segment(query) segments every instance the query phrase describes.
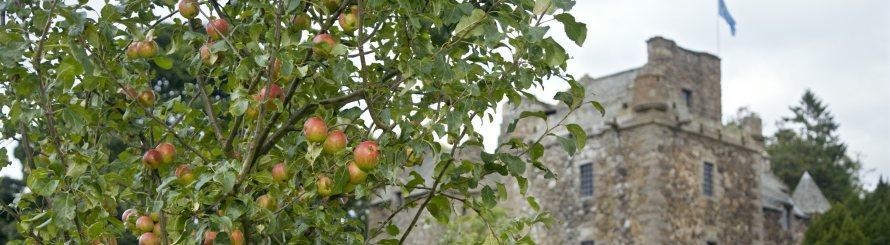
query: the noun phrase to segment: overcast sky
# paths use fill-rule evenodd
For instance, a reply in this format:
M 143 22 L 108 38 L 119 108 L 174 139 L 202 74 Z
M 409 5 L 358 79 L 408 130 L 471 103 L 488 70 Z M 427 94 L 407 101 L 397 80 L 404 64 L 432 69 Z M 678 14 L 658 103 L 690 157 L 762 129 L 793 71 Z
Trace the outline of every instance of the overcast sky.
M 572 12 L 589 27 L 585 47 L 578 47 L 567 41 L 562 42 L 574 59 L 569 64 L 569 71 L 577 77 L 586 74 L 597 77 L 643 65 L 646 59 L 645 39 L 658 35 L 676 41 L 678 45 L 689 49 L 717 54 L 722 60 L 722 82 L 724 119 L 744 105 L 763 117 L 765 134 L 770 135 L 776 130 L 775 121 L 790 114 L 789 106 L 798 102 L 805 89 L 810 88 L 828 105 L 840 125 L 839 134 L 848 145 L 850 154 L 861 156 L 865 169 L 874 171 L 863 173 L 864 181 L 869 187 L 877 181 L 878 175 L 890 176 L 890 71 L 890 0 L 813 1 L 809 0 L 724 0 L 737 23 L 737 35 L 732 37 L 726 24 L 719 21 L 719 51 L 717 37 L 717 0 L 584 0 L 578 2 Z M 560 85 L 547 87 L 548 99 Z
M 640 66 L 646 61 L 645 40 L 656 35 L 674 40 L 682 47 L 716 54 L 722 58 L 723 113 L 730 116 L 738 107 L 748 106 L 763 117 L 766 135 L 776 130 L 775 122 L 790 113 L 788 106 L 796 103 L 805 89 L 811 89 L 826 102 L 841 126 L 839 132 L 852 154 L 860 156 L 867 172 L 863 173 L 864 181 L 869 187 L 875 183 L 878 175 L 890 176 L 890 60 L 890 0 L 815 1 L 811 0 L 725 0 L 737 23 L 738 34 L 732 38 L 725 23 L 717 21 L 717 0 L 580 0 L 572 12 L 589 27 L 585 47 L 578 47 L 563 37 L 561 26 L 556 24 L 552 30 L 574 58 L 569 63 L 569 72 L 579 77 L 586 74 L 596 77 Z M 551 98 L 555 91 L 564 87 L 555 82 L 547 87 L 541 98 Z M 20 177 L 20 165 L 3 168 L 2 173 Z M 497 130 L 486 130 L 487 145 L 495 144 Z M 501 125 L 498 119 L 494 125 Z

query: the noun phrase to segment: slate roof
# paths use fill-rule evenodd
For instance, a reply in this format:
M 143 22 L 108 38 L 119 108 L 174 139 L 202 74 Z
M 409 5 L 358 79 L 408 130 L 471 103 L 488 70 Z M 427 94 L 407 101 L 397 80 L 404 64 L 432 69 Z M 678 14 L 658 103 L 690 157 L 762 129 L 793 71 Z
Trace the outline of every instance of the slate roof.
M 809 173 L 805 171 L 791 196 L 798 209 L 807 214 L 819 213 L 823 213 L 830 209 L 830 204 L 824 196 Z

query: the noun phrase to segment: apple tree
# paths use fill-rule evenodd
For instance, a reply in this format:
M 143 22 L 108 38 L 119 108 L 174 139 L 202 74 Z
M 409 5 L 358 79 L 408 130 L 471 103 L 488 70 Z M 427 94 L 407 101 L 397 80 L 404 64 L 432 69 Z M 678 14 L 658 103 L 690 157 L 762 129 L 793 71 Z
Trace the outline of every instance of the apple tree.
M 574 0 L 314 0 L 230 1 L 208 0 L 130 0 L 108 1 L 17 0 L 0 2 L 0 96 L 2 137 L 15 140 L 25 152 L 23 162 L 28 190 L 2 210 L 18 219 L 17 229 L 26 244 L 93 243 L 115 244 L 120 237 L 138 237 L 139 244 L 385 243 L 403 243 L 421 215 L 429 214 L 445 224 L 453 214 L 448 207 L 460 203 L 483 216 L 506 197 L 503 180 L 519 182 L 521 198 L 536 207 L 534 198 L 524 192 L 527 174 L 554 176 L 540 160 L 543 154 L 542 137 L 530 142 L 515 138 L 479 155 L 477 161 L 455 159 L 460 150 L 483 145 L 477 122 L 491 123 L 501 101 L 514 105 L 535 97 L 525 91 L 551 80 L 565 80 L 571 88 L 555 96 L 572 111 L 596 103 L 585 99 L 585 90 L 565 71 L 568 53 L 548 32 L 553 25 L 561 25 L 572 45 L 583 45 L 587 28 L 569 13 Z M 404 203 L 417 209 L 397 209 L 413 218 L 412 226 L 398 227 L 385 220 L 371 222 L 361 217 L 366 205 L 384 186 L 423 191 L 419 199 Z M 527 228 L 549 219 L 545 212 L 514 220 L 504 227 L 488 226 L 492 239 L 503 243 L 531 241 Z M 557 139 L 571 154 L 584 146 L 586 136 L 579 125 L 555 121 L 543 136 Z M 412 172 L 412 162 L 425 157 L 436 160 L 431 183 L 399 177 Z M 173 70 L 190 79 L 171 93 L 157 91 L 159 70 Z M 543 112 L 525 112 L 522 117 L 543 117 Z

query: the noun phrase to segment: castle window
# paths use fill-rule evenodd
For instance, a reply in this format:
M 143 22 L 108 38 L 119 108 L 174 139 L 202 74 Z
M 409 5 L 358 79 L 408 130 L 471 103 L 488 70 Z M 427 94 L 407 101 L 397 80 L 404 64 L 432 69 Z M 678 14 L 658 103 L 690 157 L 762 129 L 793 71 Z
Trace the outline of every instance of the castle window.
M 709 196 L 713 196 L 714 192 L 713 191 L 713 176 L 714 164 L 709 162 L 705 162 L 704 164 L 703 171 L 703 191 L 704 195 Z
M 681 91 L 683 100 L 686 104 L 687 108 L 691 108 L 692 106 L 692 91 L 688 89 L 682 89 Z
M 587 163 L 580 166 L 580 195 L 583 197 L 593 196 L 594 190 L 594 185 L 593 166 L 591 163 Z
M 595 242 L 591 240 L 584 240 L 586 241 L 582 241 L 581 244 L 582 245 L 595 245 Z
M 717 245 L 717 243 L 713 241 L 708 241 L 707 240 L 706 245 Z

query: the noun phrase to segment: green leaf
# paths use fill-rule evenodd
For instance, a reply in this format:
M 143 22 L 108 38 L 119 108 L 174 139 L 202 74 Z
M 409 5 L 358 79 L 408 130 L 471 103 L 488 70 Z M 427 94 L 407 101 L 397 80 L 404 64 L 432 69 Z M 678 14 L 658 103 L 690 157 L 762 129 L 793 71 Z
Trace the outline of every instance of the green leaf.
M 0 169 L 4 168 L 10 164 L 11 163 L 9 160 L 7 153 L 7 149 L 4 147 L 0 147 Z
M 568 56 L 565 51 L 563 47 L 558 43 L 551 38 L 553 37 L 549 37 L 543 41 L 542 45 L 545 50 L 544 59 L 548 66 L 555 67 L 564 67 L 568 58 Z
M 239 99 L 232 103 L 229 109 L 229 113 L 235 116 L 239 116 L 243 115 L 246 111 L 249 105 L 249 101 L 248 101 L 244 99 Z
M 389 224 L 387 227 L 387 233 L 392 236 L 398 235 L 400 231 L 399 227 L 393 224 Z
M 532 160 L 536 160 L 540 159 L 543 155 L 545 150 L 542 144 L 538 143 L 534 143 L 536 144 L 532 145 L 529 153 Z
M 574 140 L 559 136 L 555 136 L 565 151 L 570 155 L 574 156 L 575 153 L 577 149 L 576 148 L 576 144 Z
M 553 13 L 551 12 L 555 10 L 555 8 L 552 3 L 552 0 L 536 0 L 534 5 L 533 12 L 536 16 L 539 16 L 545 13 Z
M 521 176 L 525 171 L 526 166 L 525 162 L 518 157 L 513 155 L 505 154 L 501 154 L 501 160 L 506 163 L 506 168 L 512 175 L 517 176 Z
M 587 35 L 587 29 L 586 24 L 575 21 L 575 17 L 568 13 L 560 13 L 562 14 L 555 15 L 554 18 L 563 24 L 566 35 L 579 46 L 583 46 Z
M 493 208 L 497 203 L 495 195 L 495 193 L 492 188 L 488 187 L 490 186 L 486 186 L 482 189 L 481 194 L 481 196 L 484 204 L 486 208 Z
M 451 216 L 450 201 L 446 197 L 439 195 L 435 195 L 437 196 L 432 197 L 430 201 L 427 206 L 427 211 L 434 217 L 435 217 L 438 222 L 442 224 L 447 224 L 449 220 L 450 214 Z
M 530 196 L 525 198 L 527 202 L 536 212 L 540 210 L 540 207 L 535 197 Z
M 463 35 L 462 33 L 469 31 L 472 36 L 476 36 L 482 34 L 482 31 L 478 22 L 482 21 L 486 15 L 484 11 L 480 9 L 473 9 L 470 15 L 462 17 L 458 23 L 454 31 L 456 35 Z
M 591 103 L 598 112 L 600 112 L 601 116 L 604 116 L 605 112 L 605 110 L 603 106 L 600 102 L 594 101 L 589 102 Z
M 172 68 L 174 63 L 174 62 L 171 58 L 164 56 L 158 56 L 153 59 L 153 60 L 155 64 L 163 69 L 168 70 Z
M 582 150 L 586 144 L 587 136 L 583 129 L 577 124 L 569 124 L 565 126 L 571 134 L 571 136 L 575 141 L 575 145 L 577 150 Z
M 54 176 L 52 174 L 48 169 L 39 168 L 32 171 L 28 176 L 27 184 L 30 190 L 36 194 L 42 196 L 48 196 L 52 195 L 55 191 L 59 184 L 59 180 Z

